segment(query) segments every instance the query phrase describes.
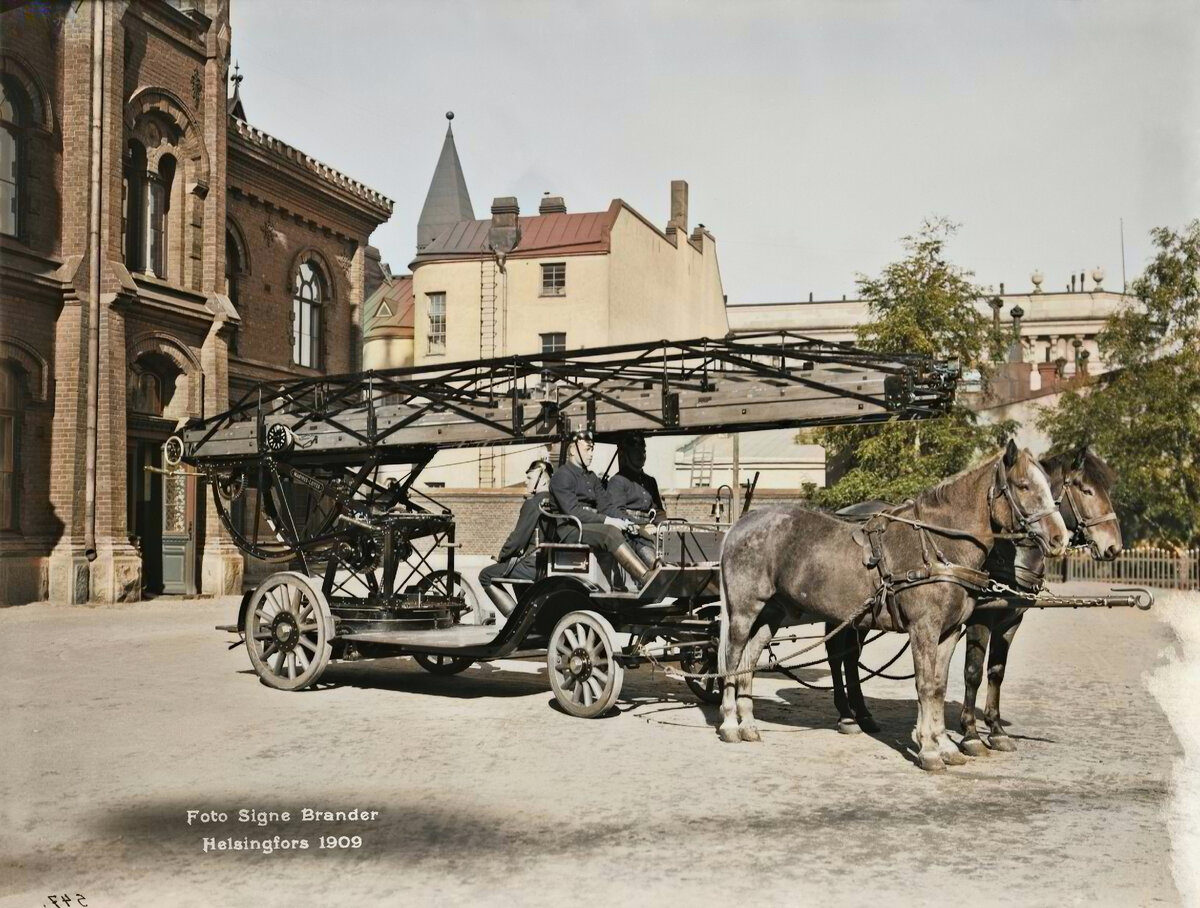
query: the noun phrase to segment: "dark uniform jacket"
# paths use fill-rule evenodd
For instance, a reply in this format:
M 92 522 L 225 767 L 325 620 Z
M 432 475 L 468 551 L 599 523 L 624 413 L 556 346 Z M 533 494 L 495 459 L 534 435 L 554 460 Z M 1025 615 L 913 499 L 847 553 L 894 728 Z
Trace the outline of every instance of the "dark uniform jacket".
M 539 492 L 526 499 L 522 504 L 517 523 L 500 550 L 498 561 L 503 562 L 509 559 L 521 557 L 528 549 L 532 541 L 534 532 L 541 517 L 540 506 L 549 496 L 549 492 Z
M 621 516 L 636 520 L 645 521 L 647 513 L 653 509 L 657 512 L 656 518 L 662 518 L 664 509 L 656 480 L 644 472 L 635 473 L 622 471 L 608 480 L 607 490 L 611 505 L 618 510 Z
M 572 463 L 566 463 L 559 467 L 551 477 L 550 490 L 555 502 L 561 512 L 579 519 L 582 524 L 602 523 L 607 516 L 620 516 L 613 507 L 600 479 L 592 472 Z

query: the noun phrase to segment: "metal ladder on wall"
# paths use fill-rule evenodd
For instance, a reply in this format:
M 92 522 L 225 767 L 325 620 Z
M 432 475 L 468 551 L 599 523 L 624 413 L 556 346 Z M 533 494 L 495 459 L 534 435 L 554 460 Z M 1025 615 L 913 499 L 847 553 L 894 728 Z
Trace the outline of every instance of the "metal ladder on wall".
M 499 268 L 494 257 L 489 256 L 480 261 L 480 315 L 479 338 L 479 359 L 491 359 L 498 355 L 501 342 L 499 335 L 501 319 L 499 300 Z M 478 465 L 478 487 L 491 489 L 496 483 L 497 456 L 493 448 L 485 448 L 480 451 Z
M 690 488 L 707 488 L 711 486 L 713 474 L 714 452 L 713 448 L 694 448 L 691 467 Z

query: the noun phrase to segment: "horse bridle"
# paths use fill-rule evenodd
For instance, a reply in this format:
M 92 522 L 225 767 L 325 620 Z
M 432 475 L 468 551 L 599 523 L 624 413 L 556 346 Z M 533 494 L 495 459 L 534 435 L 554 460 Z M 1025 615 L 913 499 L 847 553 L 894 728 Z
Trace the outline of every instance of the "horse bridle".
M 1118 522 L 1118 516 L 1111 510 L 1101 515 L 1090 518 L 1084 517 L 1081 509 L 1072 492 L 1072 489 L 1081 487 L 1082 475 L 1082 469 L 1075 469 L 1066 474 L 1063 481 L 1063 491 L 1057 504 L 1065 500 L 1074 524 L 1071 528 L 1073 536 L 1072 543 L 1077 544 L 1076 539 L 1081 539 L 1083 544 L 1091 546 L 1096 545 L 1089 528 L 1109 521 Z
M 1059 501 L 1053 501 L 1050 507 L 1031 513 L 1025 513 L 1017 501 L 1011 486 L 1008 482 L 1003 461 L 997 461 L 996 480 L 988 493 L 989 513 L 993 510 L 995 502 L 1001 495 L 1006 499 L 1014 519 L 1015 525 L 1007 531 L 1027 538 L 1031 538 L 1041 543 L 1043 539 L 1034 531 L 1033 526 L 1059 511 Z M 1050 546 L 1047 538 L 1046 547 Z

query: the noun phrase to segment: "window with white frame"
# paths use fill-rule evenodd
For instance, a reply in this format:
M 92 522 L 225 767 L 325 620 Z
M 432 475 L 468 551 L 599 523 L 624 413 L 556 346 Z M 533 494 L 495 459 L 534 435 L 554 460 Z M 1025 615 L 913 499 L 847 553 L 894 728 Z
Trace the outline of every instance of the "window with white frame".
M 294 364 L 312 368 L 320 368 L 319 350 L 321 319 L 321 307 L 326 295 L 324 278 L 319 266 L 312 258 L 300 263 L 294 281 L 293 314 L 293 339 L 292 360 Z
M 433 354 L 444 354 L 446 350 L 446 294 L 442 292 L 427 294 L 429 319 L 428 340 L 428 353 Z
M 557 352 L 566 350 L 566 336 L 565 332 L 540 333 L 541 345 L 541 352 L 544 354 Z
M 565 296 L 565 273 L 566 265 L 564 261 L 557 263 L 545 263 L 541 264 L 542 278 L 541 296 Z

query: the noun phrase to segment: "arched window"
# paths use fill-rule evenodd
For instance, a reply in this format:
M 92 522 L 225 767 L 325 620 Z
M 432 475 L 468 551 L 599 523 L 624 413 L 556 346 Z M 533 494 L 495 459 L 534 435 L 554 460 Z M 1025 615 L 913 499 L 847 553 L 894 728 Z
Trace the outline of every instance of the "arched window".
M 239 245 L 232 231 L 227 228 L 225 242 L 225 293 L 236 307 L 239 301 L 238 296 L 238 277 L 242 273 L 244 266 L 241 260 L 241 253 Z
M 22 227 L 24 170 L 24 134 L 28 121 L 28 102 L 19 84 L 11 77 L 0 77 L 0 233 L 14 237 L 18 236 Z
M 123 215 L 125 220 L 124 249 L 126 265 L 130 270 L 150 274 L 163 279 L 179 277 L 169 273 L 168 262 L 169 224 L 177 165 L 176 157 L 156 145 L 151 152 L 139 138 L 129 140 L 124 175 Z M 152 124 L 141 129 L 151 141 L 157 140 L 161 145 L 164 129 Z
M 142 271 L 145 266 L 143 256 L 144 245 L 142 228 L 146 178 L 147 172 L 147 159 L 145 147 L 140 141 L 134 139 L 129 142 L 124 172 L 123 212 L 124 224 L 123 252 L 126 266 L 132 271 Z
M 327 296 L 327 285 L 319 264 L 311 258 L 300 263 L 295 276 L 293 304 L 293 339 L 292 360 L 294 364 L 318 369 L 320 365 L 319 351 L 321 324 L 321 307 Z
M 19 530 L 20 485 L 20 461 L 21 415 L 20 398 L 22 374 L 14 367 L 0 362 L 0 530 Z

